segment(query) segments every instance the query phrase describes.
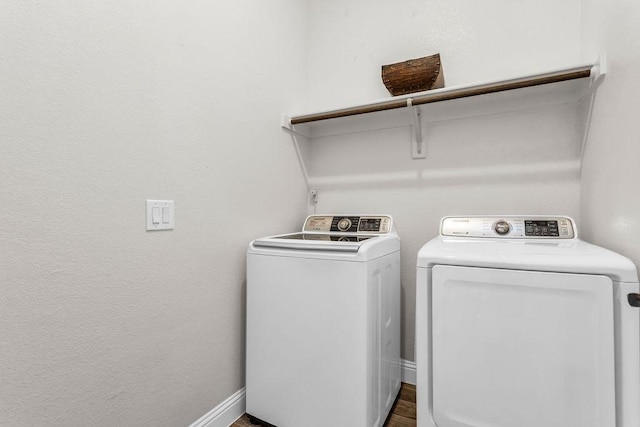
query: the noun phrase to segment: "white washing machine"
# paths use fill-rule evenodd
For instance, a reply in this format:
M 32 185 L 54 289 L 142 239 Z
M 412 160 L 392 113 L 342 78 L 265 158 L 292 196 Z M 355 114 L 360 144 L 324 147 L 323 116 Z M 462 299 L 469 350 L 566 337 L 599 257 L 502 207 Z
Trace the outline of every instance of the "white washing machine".
M 440 236 L 427 243 L 418 253 L 416 304 L 417 419 L 419 427 L 640 427 L 640 390 L 639 285 L 635 265 L 625 257 L 578 239 L 575 223 L 566 217 L 508 216 L 504 217 L 447 217 L 442 220 Z
M 382 426 L 400 389 L 400 242 L 391 216 L 367 215 L 314 215 L 307 218 L 301 233 L 274 236 L 255 240 L 248 247 L 247 263 L 246 413 L 255 421 L 280 427 L 320 427 L 335 426 L 368 427 Z

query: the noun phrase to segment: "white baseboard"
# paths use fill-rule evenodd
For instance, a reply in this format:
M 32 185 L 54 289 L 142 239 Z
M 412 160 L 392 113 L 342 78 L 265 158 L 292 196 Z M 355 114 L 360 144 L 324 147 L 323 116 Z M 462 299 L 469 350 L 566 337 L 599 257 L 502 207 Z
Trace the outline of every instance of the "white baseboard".
M 402 358 L 400 362 L 401 368 L 401 381 L 409 384 L 416 385 L 416 366 L 415 362 L 406 360 Z
M 242 388 L 199 419 L 189 426 L 192 427 L 229 427 L 237 419 L 245 413 L 246 403 L 246 389 Z M 401 367 L 401 382 L 416 385 L 416 366 L 415 362 L 401 359 L 400 363 Z
M 210 411 L 192 424 L 189 427 L 229 427 L 237 419 L 245 413 L 246 403 L 246 391 L 244 387 L 235 393 Z

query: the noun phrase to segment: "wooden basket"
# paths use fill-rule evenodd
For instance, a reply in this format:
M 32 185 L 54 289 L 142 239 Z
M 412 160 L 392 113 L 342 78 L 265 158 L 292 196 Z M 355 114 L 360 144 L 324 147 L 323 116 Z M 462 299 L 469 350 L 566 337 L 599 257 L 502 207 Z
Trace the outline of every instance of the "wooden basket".
M 441 88 L 444 87 L 444 77 L 439 53 L 434 55 L 412 59 L 402 62 L 382 66 L 382 80 L 391 95 L 395 96 Z

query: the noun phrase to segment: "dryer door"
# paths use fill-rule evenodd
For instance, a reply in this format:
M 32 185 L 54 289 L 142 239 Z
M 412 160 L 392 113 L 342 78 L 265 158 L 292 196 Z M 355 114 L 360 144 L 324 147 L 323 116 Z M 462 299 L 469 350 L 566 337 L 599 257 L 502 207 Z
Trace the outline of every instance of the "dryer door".
M 615 414 L 613 284 L 608 277 L 601 276 L 446 266 L 434 266 L 432 281 L 432 336 L 433 414 L 437 427 L 615 427 Z

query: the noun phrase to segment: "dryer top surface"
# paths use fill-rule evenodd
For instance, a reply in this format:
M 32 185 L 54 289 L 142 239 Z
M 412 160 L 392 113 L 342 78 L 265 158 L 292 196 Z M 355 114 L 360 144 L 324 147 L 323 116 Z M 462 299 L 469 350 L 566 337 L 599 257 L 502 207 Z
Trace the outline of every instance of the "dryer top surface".
M 563 240 L 546 240 L 482 239 L 439 236 L 424 245 L 417 255 L 417 266 L 427 268 L 437 265 L 451 265 L 537 271 L 544 271 L 583 274 L 594 274 L 607 276 L 616 281 L 625 282 L 638 282 L 637 272 L 634 264 L 627 258 L 609 250 L 578 239 Z

